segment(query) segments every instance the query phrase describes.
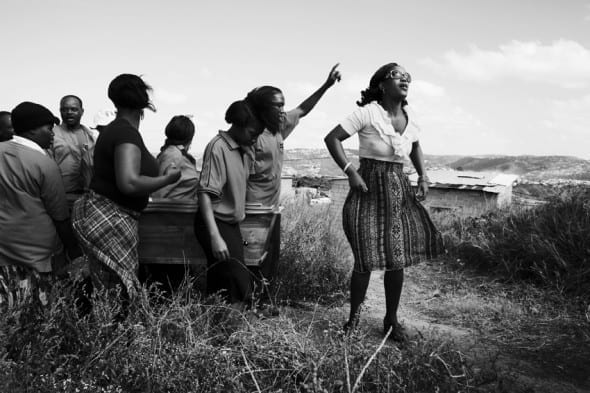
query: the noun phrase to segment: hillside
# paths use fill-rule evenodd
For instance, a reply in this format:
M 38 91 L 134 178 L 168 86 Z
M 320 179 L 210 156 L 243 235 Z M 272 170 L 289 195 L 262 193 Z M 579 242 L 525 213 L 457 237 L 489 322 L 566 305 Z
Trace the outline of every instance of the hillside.
M 426 154 L 425 161 L 427 168 L 449 168 L 458 170 L 508 173 L 519 175 L 523 180 L 531 182 L 553 180 L 583 180 L 590 181 L 590 161 L 574 157 L 564 156 L 511 156 L 495 155 L 486 156 L 430 155 Z M 284 175 L 307 176 L 341 176 L 342 172 L 334 162 L 326 149 L 293 149 L 285 151 L 284 170 Z M 347 156 L 354 164 L 358 164 L 358 150 L 345 149 Z

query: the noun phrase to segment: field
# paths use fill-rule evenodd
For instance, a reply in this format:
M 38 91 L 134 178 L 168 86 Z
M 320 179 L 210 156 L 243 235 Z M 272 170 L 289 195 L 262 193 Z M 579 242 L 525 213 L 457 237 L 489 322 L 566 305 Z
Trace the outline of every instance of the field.
M 270 282 L 270 298 L 264 307 L 256 303 L 246 312 L 233 311 L 215 298 L 205 299 L 188 283 L 170 298 L 152 288 L 146 288 L 123 322 L 115 322 L 119 304 L 102 292 L 94 295 L 92 313 L 82 318 L 74 301 L 72 286 L 56 285 L 48 308 L 27 300 L 0 316 L 0 392 L 373 392 L 582 392 L 590 390 L 590 254 L 586 241 L 590 236 L 589 190 L 576 188 L 566 190 L 535 210 L 498 212 L 480 219 L 462 219 L 445 216 L 434 217 L 444 235 L 449 253 L 445 258 L 407 268 L 400 315 L 410 339 L 401 345 L 384 339 L 380 329 L 384 307 L 381 273 L 373 274 L 359 329 L 348 337 L 340 330 L 348 310 L 346 299 L 352 257 L 339 227 L 339 219 L 323 207 L 312 208 L 297 201 L 284 209 L 279 275 Z M 272 317 L 272 307 L 279 309 L 280 315 Z

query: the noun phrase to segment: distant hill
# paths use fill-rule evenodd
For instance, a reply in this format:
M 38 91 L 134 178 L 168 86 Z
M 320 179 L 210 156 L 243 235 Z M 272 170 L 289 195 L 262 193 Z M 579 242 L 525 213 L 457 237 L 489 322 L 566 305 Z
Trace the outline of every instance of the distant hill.
M 567 180 L 583 180 L 590 181 L 590 161 L 570 156 L 508 156 L 496 155 L 480 156 L 442 155 L 425 155 L 425 164 L 429 169 L 448 168 L 458 170 L 507 173 L 519 175 L 523 180 L 534 181 L 540 181 L 560 179 Z M 343 175 L 341 170 L 334 162 L 326 149 L 292 149 L 285 151 L 283 175 L 308 176 L 339 176 Z M 354 164 L 358 166 L 358 150 L 352 149 L 345 149 L 347 156 Z

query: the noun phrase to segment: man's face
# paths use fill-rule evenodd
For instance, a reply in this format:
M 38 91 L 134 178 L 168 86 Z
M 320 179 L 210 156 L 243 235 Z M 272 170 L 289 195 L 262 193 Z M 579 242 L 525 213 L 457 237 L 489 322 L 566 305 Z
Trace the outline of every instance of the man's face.
M 2 115 L 4 116 L 0 116 L 0 141 L 3 141 L 10 140 L 14 134 L 13 126 L 12 125 L 11 120 L 11 116 L 9 115 Z
M 78 100 L 72 97 L 67 97 L 61 101 L 60 106 L 60 112 L 63 123 L 69 128 L 77 128 L 80 124 L 81 118 L 84 112 Z
M 37 143 L 42 149 L 47 149 L 53 144 L 54 136 L 53 128 L 54 126 L 53 124 L 49 124 L 37 128 L 29 132 L 29 139 Z

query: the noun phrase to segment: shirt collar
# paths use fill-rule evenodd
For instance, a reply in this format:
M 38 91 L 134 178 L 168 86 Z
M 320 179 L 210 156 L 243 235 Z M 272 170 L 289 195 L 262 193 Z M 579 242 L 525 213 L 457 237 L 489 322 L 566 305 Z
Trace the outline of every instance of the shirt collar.
M 47 155 L 46 151 L 40 147 L 37 143 L 31 140 L 17 135 L 13 135 L 12 141 L 20 145 L 25 146 L 42 153 L 42 154 Z
M 228 132 L 224 131 L 219 131 L 219 135 L 223 138 L 225 142 L 229 145 L 230 149 L 235 150 L 240 148 L 240 147 L 236 141 L 230 136 Z

